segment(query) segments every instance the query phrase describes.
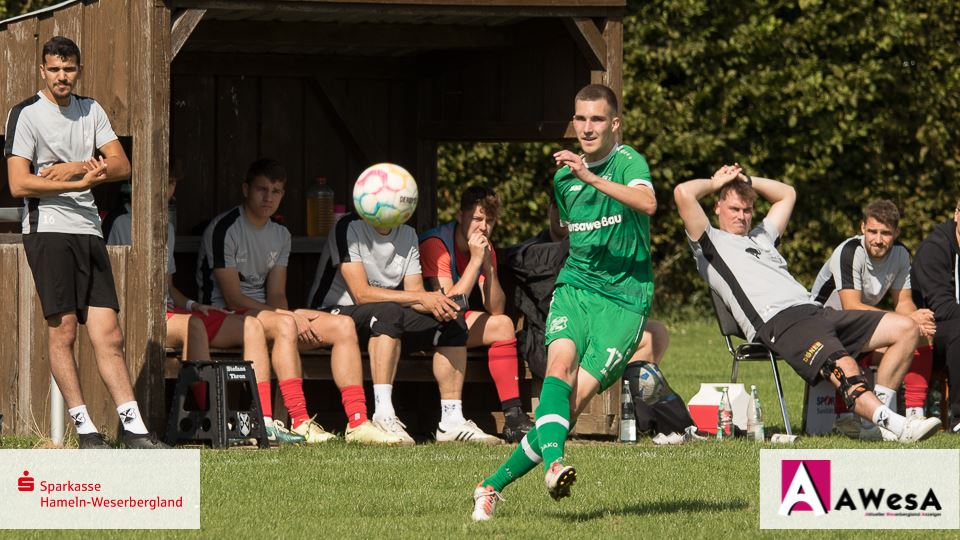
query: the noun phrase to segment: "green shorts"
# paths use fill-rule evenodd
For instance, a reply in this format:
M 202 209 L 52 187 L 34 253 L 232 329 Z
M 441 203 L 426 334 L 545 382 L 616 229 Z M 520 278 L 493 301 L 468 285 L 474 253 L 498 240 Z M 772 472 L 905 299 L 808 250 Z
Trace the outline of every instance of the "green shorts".
M 570 286 L 562 285 L 555 290 L 546 323 L 545 346 L 558 339 L 570 339 L 575 344 L 581 367 L 601 382 L 598 394 L 618 382 L 641 337 L 648 316 L 625 309 L 608 298 Z

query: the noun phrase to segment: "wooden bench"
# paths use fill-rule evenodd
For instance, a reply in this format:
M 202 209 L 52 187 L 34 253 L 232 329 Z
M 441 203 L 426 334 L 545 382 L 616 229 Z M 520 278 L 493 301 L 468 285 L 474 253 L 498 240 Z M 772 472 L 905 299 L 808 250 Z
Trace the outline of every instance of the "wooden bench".
M 432 370 L 432 354 L 428 352 L 410 352 L 402 354 L 398 367 L 394 390 L 394 404 L 399 416 L 412 433 L 428 434 L 435 430 L 439 417 L 439 394 Z M 333 382 L 329 348 L 323 348 L 301 353 L 305 394 L 310 414 L 317 414 L 317 421 L 332 430 L 342 431 L 346 423 L 339 392 Z M 469 349 L 463 394 L 464 414 L 486 431 L 500 433 L 504 420 L 495 386 L 488 372 L 486 348 Z M 619 408 L 618 387 L 595 399 L 578 421 L 573 434 L 591 436 L 612 436 L 617 432 Z M 521 359 L 520 386 L 521 399 L 525 411 L 532 413 L 538 402 L 542 381 L 532 374 Z M 167 383 L 168 405 L 179 369 L 179 351 L 167 349 L 164 372 Z M 372 387 L 368 355 L 364 351 L 362 360 L 368 409 L 372 414 Z M 287 413 L 274 378 L 272 397 L 275 418 L 285 418 Z M 240 359 L 243 352 L 237 349 L 216 349 L 211 351 L 212 359 Z

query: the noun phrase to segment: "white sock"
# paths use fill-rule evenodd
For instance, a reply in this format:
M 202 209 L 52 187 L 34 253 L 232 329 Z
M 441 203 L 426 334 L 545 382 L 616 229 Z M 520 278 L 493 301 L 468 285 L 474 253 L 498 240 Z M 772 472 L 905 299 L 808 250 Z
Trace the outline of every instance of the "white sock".
M 874 388 L 874 392 L 883 404 L 892 411 L 896 413 L 896 399 L 897 391 L 878 384 Z
M 273 418 L 269 416 L 265 416 L 263 417 L 264 425 L 267 426 L 272 426 L 273 424 Z
M 81 405 L 67 410 L 73 420 L 78 435 L 81 434 L 86 434 L 95 433 L 98 431 L 90 418 L 89 414 L 85 405 Z
M 147 434 L 148 430 L 142 420 L 138 405 L 136 401 L 132 401 L 121 404 L 117 409 L 124 430 L 134 434 Z
M 380 419 L 392 417 L 396 416 L 392 401 L 392 384 L 373 384 L 375 404 L 374 418 Z
M 441 413 L 440 428 L 446 430 L 461 425 L 466 421 L 462 412 L 462 400 L 441 400 Z
M 884 405 L 876 409 L 873 415 L 873 422 L 877 425 L 886 429 L 898 436 L 902 433 L 907 421 L 906 418 L 894 412 Z
M 922 417 L 924 414 L 923 407 L 907 407 L 905 416 L 910 417 L 915 416 Z

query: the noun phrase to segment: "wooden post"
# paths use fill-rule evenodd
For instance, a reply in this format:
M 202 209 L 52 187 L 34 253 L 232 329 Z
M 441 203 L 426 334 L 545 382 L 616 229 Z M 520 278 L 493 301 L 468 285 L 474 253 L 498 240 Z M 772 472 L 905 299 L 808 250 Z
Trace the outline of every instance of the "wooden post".
M 132 144 L 132 246 L 127 266 L 126 297 L 126 358 L 141 410 L 151 430 L 159 430 L 163 412 L 163 371 L 165 328 L 164 306 L 166 283 L 167 206 L 165 193 L 168 175 L 171 36 L 170 12 L 168 7 L 154 0 L 131 0 L 129 18 L 131 32 L 130 113 Z
M 591 70 L 591 82 L 597 84 L 605 84 L 613 90 L 622 106 L 623 49 L 623 35 L 622 18 L 611 18 L 606 20 L 603 32 L 603 38 L 606 45 L 606 70 Z

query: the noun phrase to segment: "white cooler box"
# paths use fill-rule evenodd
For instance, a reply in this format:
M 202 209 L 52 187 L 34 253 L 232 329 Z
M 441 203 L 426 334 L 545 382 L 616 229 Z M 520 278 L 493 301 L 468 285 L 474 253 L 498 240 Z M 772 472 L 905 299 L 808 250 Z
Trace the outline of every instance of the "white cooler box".
M 747 412 L 751 396 L 746 392 L 744 385 L 739 383 L 701 383 L 699 392 L 691 398 L 688 404 L 689 411 L 699 431 L 716 434 L 717 428 L 718 410 L 723 388 L 727 386 L 733 414 L 733 423 L 736 427 L 745 432 L 747 428 Z

